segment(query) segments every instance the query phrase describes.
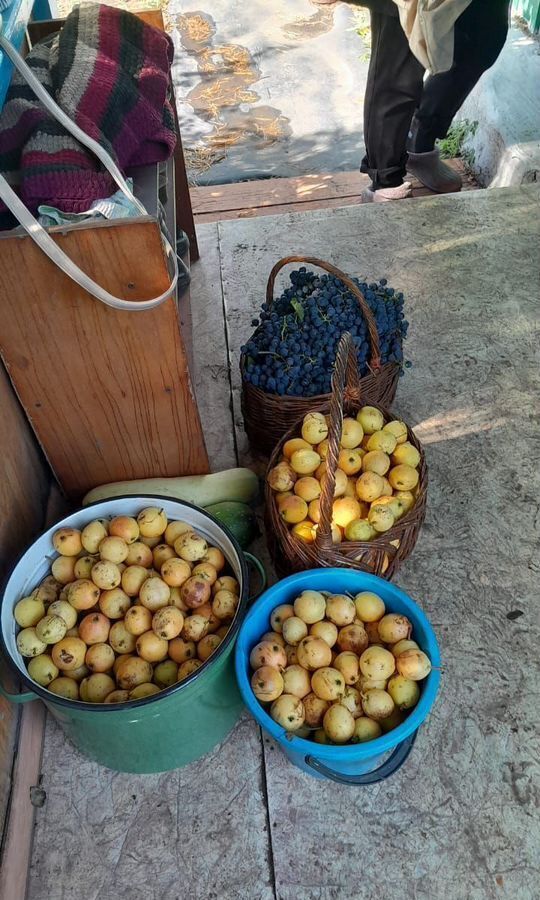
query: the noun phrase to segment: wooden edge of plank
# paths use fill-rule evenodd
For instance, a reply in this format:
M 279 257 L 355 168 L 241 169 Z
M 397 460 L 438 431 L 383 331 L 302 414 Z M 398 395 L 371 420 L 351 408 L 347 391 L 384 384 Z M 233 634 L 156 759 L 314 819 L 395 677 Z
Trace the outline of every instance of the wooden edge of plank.
M 31 800 L 31 788 L 40 786 L 41 765 L 46 717 L 46 708 L 39 699 L 22 707 L 16 742 L 10 797 L 4 832 L 4 841 L 0 871 L 0 900 L 25 900 L 32 853 L 35 810 Z M 68 512 L 69 506 L 55 481 L 50 485 L 44 520 L 48 527 Z
M 360 202 L 361 191 L 370 183 L 369 177 L 357 171 L 349 171 L 288 178 L 274 178 L 224 184 L 191 187 L 190 192 L 195 219 L 198 224 L 221 220 L 282 213 L 292 211 L 296 212 L 351 205 Z M 463 190 L 473 190 L 477 185 L 467 171 L 461 158 L 444 161 L 462 178 Z M 429 196 L 433 194 L 416 179 L 411 177 L 413 196 Z
M 338 209 L 361 204 L 362 200 L 360 195 L 329 198 L 323 200 L 310 200 L 296 203 L 262 206 L 195 214 L 196 225 L 203 225 L 223 221 L 253 218 L 272 215 L 295 214 L 307 213 L 312 211 Z M 417 198 L 441 196 L 420 185 L 417 187 L 413 185 L 412 197 Z M 462 190 L 467 191 L 475 188 L 465 184 Z
M 360 196 L 351 196 L 349 197 L 330 198 L 323 201 L 313 200 L 300 203 L 282 204 L 260 207 L 248 207 L 236 210 L 227 210 L 222 212 L 204 213 L 196 214 L 195 220 L 198 225 L 219 221 L 253 218 L 261 216 L 278 215 L 290 213 L 300 214 L 322 209 L 329 210 L 354 205 L 358 205 L 362 202 Z
M 190 187 L 194 215 L 198 215 L 218 211 L 233 211 L 249 208 L 302 204 L 306 202 L 324 201 L 341 197 L 357 195 L 369 182 L 369 177 L 358 172 L 345 172 L 332 175 L 327 173 L 289 178 L 273 178 L 223 184 Z
M 39 786 L 46 711 L 42 702 L 31 702 L 24 706 L 22 711 L 15 760 L 11 795 L 0 874 L 0 897 L 4 900 L 25 900 L 32 851 L 35 808 L 31 799 L 31 788 Z

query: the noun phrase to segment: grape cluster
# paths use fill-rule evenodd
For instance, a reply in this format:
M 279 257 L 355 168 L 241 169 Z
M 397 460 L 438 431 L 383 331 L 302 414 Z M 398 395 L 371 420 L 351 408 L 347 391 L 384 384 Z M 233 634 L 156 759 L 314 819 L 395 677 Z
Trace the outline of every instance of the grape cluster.
M 259 319 L 253 319 L 251 324 L 256 329 L 250 340 L 241 348 L 245 362 L 245 379 L 253 385 L 273 394 L 307 397 L 330 393 L 332 373 L 339 341 L 344 332 L 351 333 L 356 349 L 360 377 L 367 374 L 371 351 L 367 327 L 357 300 L 338 278 L 328 274 L 317 275 L 303 267 L 289 275 L 291 284 L 271 306 L 263 302 Z M 387 285 L 387 280 L 369 284 L 354 278 L 374 315 L 379 336 L 382 363 L 393 362 L 403 365 L 402 341 L 409 326 L 403 314 L 404 296 Z

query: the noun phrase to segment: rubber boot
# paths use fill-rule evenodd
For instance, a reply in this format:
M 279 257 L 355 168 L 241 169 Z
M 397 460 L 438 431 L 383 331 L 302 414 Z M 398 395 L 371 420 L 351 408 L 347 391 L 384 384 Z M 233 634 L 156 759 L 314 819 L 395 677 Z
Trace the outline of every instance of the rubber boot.
M 428 152 L 419 153 L 409 152 L 408 157 L 407 170 L 409 174 L 414 176 L 426 187 L 430 190 L 437 193 L 448 193 L 461 191 L 462 185 L 461 177 L 440 159 L 439 150 L 435 148 Z
M 361 203 L 374 202 L 388 202 L 394 200 L 405 199 L 412 196 L 412 187 L 410 182 L 404 182 L 403 184 L 395 187 L 381 188 L 378 189 L 368 188 L 362 191 L 361 198 Z

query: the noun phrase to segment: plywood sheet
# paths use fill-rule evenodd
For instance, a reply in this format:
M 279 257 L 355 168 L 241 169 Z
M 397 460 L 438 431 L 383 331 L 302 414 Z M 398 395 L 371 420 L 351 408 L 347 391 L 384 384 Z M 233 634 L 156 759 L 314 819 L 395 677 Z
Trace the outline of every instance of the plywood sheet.
M 347 172 L 323 173 L 287 178 L 278 178 L 194 187 L 190 188 L 194 214 L 198 223 L 264 215 L 276 215 L 288 212 L 305 212 L 317 209 L 331 209 L 360 203 L 362 191 L 370 185 L 370 178 L 356 170 Z M 474 180 L 467 172 L 461 159 L 446 161 L 462 178 L 462 190 L 467 191 L 476 188 Z M 433 196 L 429 190 L 412 178 L 413 196 Z
M 0 309 L 3 321 L 0 351 L 21 401 L 58 480 L 69 495 L 78 496 L 97 484 L 131 478 L 208 472 L 208 462 L 198 413 L 192 389 L 176 304 L 171 297 L 155 310 L 136 312 L 113 310 L 80 289 L 49 260 L 28 236 L 0 238 Z M 151 219 L 127 223 L 96 225 L 53 235 L 65 251 L 100 284 L 121 298 L 145 299 L 160 295 L 169 284 L 158 227 Z
M 201 259 L 193 265 L 191 270 L 192 330 L 194 337 L 193 370 L 193 383 L 201 418 L 212 471 L 218 471 L 228 467 L 235 458 L 235 438 L 232 418 L 228 345 L 224 317 L 219 254 L 219 239 L 217 223 L 199 226 L 197 230 Z
M 0 363 L 0 406 L 3 426 L 0 430 L 0 457 L 2 461 L 2 476 L 0 480 L 0 582 L 6 577 L 10 568 L 32 537 L 38 533 L 43 524 L 50 477 L 46 464 L 39 450 L 4 369 Z M 13 760 L 19 709 L 0 696 L 0 827 L 3 827 L 11 786 Z M 0 679 L 11 689 L 17 691 L 17 686 L 9 674 L 5 661 L 0 658 Z
M 399 574 L 398 582 L 416 598 L 433 622 L 442 648 L 442 692 L 406 766 L 388 782 L 358 789 L 318 782 L 291 766 L 273 742 L 265 740 L 265 759 L 276 890 L 278 900 L 404 900 L 520 898 L 530 900 L 537 894 L 534 823 L 539 803 L 538 697 L 534 684 L 539 626 L 537 592 L 539 561 L 538 473 L 540 396 L 538 290 L 540 271 L 538 252 L 538 187 L 532 186 L 402 203 L 225 222 L 219 226 L 224 292 L 231 353 L 237 439 L 242 458 L 248 458 L 240 420 L 238 355 L 263 296 L 266 275 L 279 257 L 298 251 L 325 258 L 352 274 L 380 278 L 405 291 L 407 316 L 412 324 L 405 354 L 414 364 L 399 384 L 395 412 L 412 423 L 426 446 L 430 475 L 427 518 L 415 551 Z

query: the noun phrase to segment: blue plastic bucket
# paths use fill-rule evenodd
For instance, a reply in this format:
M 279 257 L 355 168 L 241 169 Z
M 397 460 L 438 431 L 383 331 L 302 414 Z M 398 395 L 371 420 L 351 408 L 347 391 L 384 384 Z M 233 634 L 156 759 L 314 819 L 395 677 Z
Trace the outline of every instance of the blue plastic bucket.
M 251 674 L 249 660 L 251 650 L 265 632 L 271 629 L 270 614 L 275 607 L 284 603 L 292 603 L 302 590 L 310 589 L 354 594 L 367 590 L 377 593 L 384 601 L 388 611 L 407 615 L 413 626 L 413 638 L 429 657 L 434 667 L 440 666 L 440 654 L 435 634 L 424 613 L 412 599 L 396 586 L 374 575 L 340 568 L 321 568 L 292 575 L 270 588 L 257 600 L 242 624 L 235 650 L 236 675 L 243 699 L 250 712 L 265 731 L 276 740 L 284 753 L 299 768 L 313 776 L 351 785 L 372 784 L 390 776 L 402 765 L 411 751 L 418 729 L 426 719 L 433 704 L 439 687 L 440 672 L 433 668 L 426 680 L 420 683 L 421 693 L 419 701 L 404 722 L 395 729 L 372 741 L 348 746 L 324 745 L 289 734 L 272 719 L 253 694 L 250 683 Z

